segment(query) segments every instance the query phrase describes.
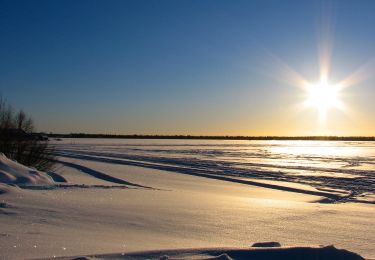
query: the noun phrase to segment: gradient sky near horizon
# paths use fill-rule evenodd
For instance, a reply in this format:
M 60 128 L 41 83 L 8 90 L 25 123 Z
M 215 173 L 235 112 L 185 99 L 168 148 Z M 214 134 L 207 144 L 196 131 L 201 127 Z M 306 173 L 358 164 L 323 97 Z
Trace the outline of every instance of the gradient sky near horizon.
M 375 1 L 250 1 L 213 0 L 149 1 L 100 1 L 90 0 L 22 1 L 0 0 L 0 93 L 16 108 L 22 108 L 32 115 L 39 131 L 66 133 L 75 132 L 120 134 L 261 135 L 375 135 L 375 79 L 371 77 L 375 72 Z M 306 93 L 289 82 L 286 68 L 292 68 L 310 82 L 319 82 L 319 46 L 327 27 L 332 46 L 330 81 L 337 82 L 359 70 L 360 80 L 342 91 L 340 98 L 347 108 L 345 112 L 333 108 L 328 110 L 325 122 L 319 122 L 317 109 L 303 108 L 298 105 L 306 99 Z

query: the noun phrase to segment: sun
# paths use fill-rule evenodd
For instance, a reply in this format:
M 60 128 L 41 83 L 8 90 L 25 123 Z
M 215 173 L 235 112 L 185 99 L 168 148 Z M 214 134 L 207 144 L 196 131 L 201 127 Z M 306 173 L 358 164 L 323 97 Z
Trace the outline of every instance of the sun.
M 341 89 L 339 85 L 333 85 L 329 84 L 327 80 L 322 79 L 319 83 L 315 84 L 310 84 L 306 87 L 307 93 L 307 98 L 305 104 L 309 107 L 313 107 L 318 110 L 320 119 L 324 119 L 327 113 L 330 108 L 341 108 L 342 104 L 339 99 L 340 89 Z

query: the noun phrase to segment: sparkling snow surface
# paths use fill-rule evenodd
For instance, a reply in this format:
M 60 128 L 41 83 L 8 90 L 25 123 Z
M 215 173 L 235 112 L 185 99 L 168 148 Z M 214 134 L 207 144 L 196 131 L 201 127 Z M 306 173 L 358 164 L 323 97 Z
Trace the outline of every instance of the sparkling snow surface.
M 305 184 L 324 190 L 337 190 L 350 195 L 347 200 L 375 201 L 375 142 L 310 141 L 241 141 L 187 140 L 145 140 L 123 139 L 66 139 L 60 142 L 54 142 L 61 156 L 96 161 L 139 166 L 164 170 L 170 170 L 192 174 L 201 172 L 227 176 L 233 176 Z
M 375 225 L 375 205 L 369 202 L 374 193 L 373 182 L 374 174 L 374 143 L 322 142 L 268 142 L 129 140 L 69 139 L 55 142 L 59 157 L 56 172 L 65 178 L 68 182 L 24 189 L 0 183 L 0 259 L 18 259 L 89 254 L 118 253 L 139 250 L 233 246 L 249 247 L 253 242 L 268 241 L 277 241 L 286 246 L 330 245 L 350 250 L 369 258 L 375 258 L 375 233 L 372 229 Z M 323 189 L 341 196 L 350 195 L 349 199 L 333 203 L 318 203 L 323 198 L 300 192 L 290 192 L 198 176 L 199 172 L 255 180 L 260 182 L 297 187 L 301 190 L 312 191 Z M 357 198 L 365 193 L 366 197 L 361 197 L 366 203 L 358 203 Z

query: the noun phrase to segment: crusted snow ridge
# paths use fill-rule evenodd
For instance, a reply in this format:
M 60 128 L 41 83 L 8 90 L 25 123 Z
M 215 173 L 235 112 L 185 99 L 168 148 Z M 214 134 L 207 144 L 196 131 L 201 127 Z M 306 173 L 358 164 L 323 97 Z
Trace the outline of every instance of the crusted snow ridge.
M 53 184 L 54 182 L 52 178 L 48 174 L 29 167 L 23 165 L 9 159 L 2 153 L 0 153 L 0 183 L 11 184 L 19 185 L 17 184 L 26 185 L 38 185 Z

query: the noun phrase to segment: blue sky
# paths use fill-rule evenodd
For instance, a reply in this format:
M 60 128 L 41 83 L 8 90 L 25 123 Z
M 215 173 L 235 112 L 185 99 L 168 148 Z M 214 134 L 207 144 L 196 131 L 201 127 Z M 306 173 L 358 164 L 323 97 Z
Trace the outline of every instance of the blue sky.
M 129 134 L 187 134 L 294 135 L 332 134 L 343 135 L 371 135 L 375 130 L 375 117 L 372 113 L 375 95 L 374 80 L 370 78 L 346 89 L 341 101 L 351 110 L 350 114 L 331 108 L 323 127 L 317 120 L 317 113 L 313 108 L 300 110 L 294 107 L 304 99 L 304 92 L 279 78 L 281 71 L 275 60 L 279 60 L 294 69 L 309 81 L 316 82 L 319 78 L 318 44 L 324 16 L 332 26 L 331 34 L 333 41 L 331 81 L 339 81 L 375 57 L 375 1 L 369 1 L 212 1 L 6 1 L 0 0 L 0 92 L 15 108 L 22 108 L 32 115 L 39 130 L 65 133 L 76 132 Z

